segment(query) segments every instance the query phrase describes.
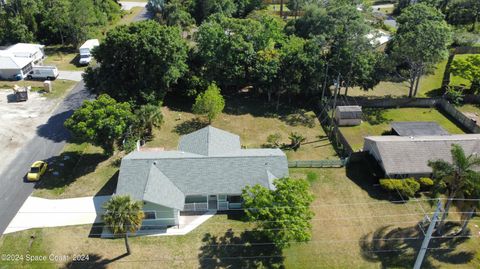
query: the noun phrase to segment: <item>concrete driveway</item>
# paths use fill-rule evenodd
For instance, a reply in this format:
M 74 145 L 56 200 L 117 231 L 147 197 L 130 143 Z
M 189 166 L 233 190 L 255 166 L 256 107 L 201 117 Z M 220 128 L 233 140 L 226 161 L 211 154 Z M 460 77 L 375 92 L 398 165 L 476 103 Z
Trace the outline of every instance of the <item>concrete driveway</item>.
M 101 221 L 100 217 L 103 212 L 102 206 L 111 196 L 104 196 L 86 197 L 66 199 L 45 199 L 30 196 L 22 206 L 5 231 L 5 234 L 33 228 L 52 227 L 87 224 L 90 224 Z
M 75 81 L 79 82 L 82 81 L 82 77 L 83 71 L 59 71 L 59 74 L 57 78 L 58 79 L 68 80 Z
M 128 11 L 135 7 L 145 7 L 147 4 L 147 2 L 134 2 L 124 1 L 120 1 L 122 11 L 123 10 Z

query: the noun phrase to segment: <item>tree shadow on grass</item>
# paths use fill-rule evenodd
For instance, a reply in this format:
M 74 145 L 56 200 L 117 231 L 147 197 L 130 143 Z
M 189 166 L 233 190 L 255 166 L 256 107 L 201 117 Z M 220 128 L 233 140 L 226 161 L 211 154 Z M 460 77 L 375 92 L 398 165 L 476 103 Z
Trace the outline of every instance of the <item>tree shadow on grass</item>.
M 105 184 L 95 195 L 96 196 L 100 196 L 111 195 L 115 192 L 118 180 L 119 171 L 118 171 L 113 175 L 112 175 L 108 181 Z
M 423 234 L 419 227 L 420 224 L 426 232 L 428 225 L 420 223 L 412 227 L 401 228 L 389 226 L 383 226 L 372 233 L 366 234 L 360 239 L 359 244 L 363 259 L 372 262 L 381 262 L 381 268 L 411 268 L 415 262 L 416 257 L 423 241 Z M 428 259 L 424 259 L 422 268 L 438 268 L 431 263 L 432 259 L 445 263 L 454 264 L 466 264 L 474 258 L 474 253 L 466 251 L 456 251 L 457 246 L 469 239 L 465 237 L 458 237 L 456 238 L 432 238 L 428 247 L 427 255 Z M 457 226 L 449 222 L 446 228 L 447 233 Z
M 207 126 L 208 122 L 200 118 L 194 118 L 189 120 L 188 120 L 179 124 L 174 127 L 174 132 L 180 135 L 183 135 L 191 133 Z
M 444 90 L 441 88 L 436 88 L 438 89 L 433 89 L 425 93 L 426 96 L 432 98 L 436 97 L 440 97 L 444 94 Z
M 385 110 L 384 108 L 363 108 L 363 120 L 367 122 L 372 125 L 378 125 L 384 123 L 389 123 L 392 121 L 384 116 Z
M 369 154 L 364 152 L 354 153 L 350 160 L 346 166 L 346 174 L 349 179 L 361 188 L 367 192 L 370 197 L 379 200 L 398 200 L 397 197 L 383 190 L 379 185 L 379 179 L 383 177 L 383 172 L 379 166 Z
M 89 255 L 88 253 L 88 260 L 82 261 L 73 261 L 73 260 L 67 263 L 63 268 L 66 269 L 104 269 L 108 268 L 109 264 L 122 259 L 123 258 L 128 256 L 127 252 L 123 254 L 116 257 L 112 259 L 107 259 L 97 254 L 90 253 Z
M 83 153 L 79 151 L 66 151 L 57 156 L 52 157 L 46 160 L 48 167 L 46 174 L 42 176 L 42 179 L 35 186 L 36 189 L 46 189 L 50 190 L 59 188 L 63 188 L 74 182 L 79 178 L 87 174 L 94 172 L 97 166 L 100 162 L 105 161 L 108 157 L 99 153 Z
M 203 244 L 200 249 L 199 259 L 201 268 L 206 268 L 210 269 L 217 268 L 283 268 L 283 259 L 281 250 L 270 244 L 259 244 L 271 241 L 258 231 L 251 231 L 243 232 L 237 235 L 230 229 L 222 236 L 214 236 L 209 233 L 205 234 L 202 240 Z

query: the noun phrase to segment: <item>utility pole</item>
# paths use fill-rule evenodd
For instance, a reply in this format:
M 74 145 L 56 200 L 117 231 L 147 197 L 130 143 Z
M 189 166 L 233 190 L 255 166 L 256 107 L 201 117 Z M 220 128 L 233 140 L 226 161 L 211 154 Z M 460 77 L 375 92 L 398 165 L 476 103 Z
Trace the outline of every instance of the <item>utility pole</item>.
M 321 101 L 323 102 L 325 94 L 326 87 L 328 76 L 328 71 L 329 67 L 328 62 L 326 66 L 326 71 L 324 79 L 324 82 L 322 92 Z
M 433 231 L 434 228 L 438 219 L 439 214 L 442 209 L 442 205 L 440 200 L 438 200 L 437 205 L 437 207 L 433 215 L 424 239 L 423 241 L 413 268 L 416 269 L 420 269 L 425 255 L 428 248 L 429 242 L 431 238 Z
M 339 83 L 340 77 L 340 73 L 338 73 L 335 89 L 334 98 L 333 111 L 332 116 L 332 120 L 334 120 L 336 107 L 336 103 L 339 90 L 339 86 L 340 82 Z

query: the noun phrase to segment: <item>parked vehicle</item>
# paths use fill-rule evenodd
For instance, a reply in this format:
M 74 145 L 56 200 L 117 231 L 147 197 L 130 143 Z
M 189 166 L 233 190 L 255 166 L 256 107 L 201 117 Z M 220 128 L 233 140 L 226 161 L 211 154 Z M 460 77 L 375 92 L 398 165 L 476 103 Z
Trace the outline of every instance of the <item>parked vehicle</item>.
M 47 163 L 43 161 L 37 161 L 32 164 L 32 165 L 29 172 L 27 174 L 27 180 L 30 181 L 38 181 L 42 175 L 46 172 L 47 168 Z
M 53 66 L 33 66 L 31 71 L 27 74 L 27 79 L 42 79 L 53 80 L 57 78 L 59 74 L 57 67 Z
M 92 59 L 92 57 L 91 53 L 93 49 L 99 45 L 99 43 L 98 39 L 89 39 L 91 40 L 87 40 L 79 49 L 80 56 L 79 63 L 81 65 L 88 65 Z

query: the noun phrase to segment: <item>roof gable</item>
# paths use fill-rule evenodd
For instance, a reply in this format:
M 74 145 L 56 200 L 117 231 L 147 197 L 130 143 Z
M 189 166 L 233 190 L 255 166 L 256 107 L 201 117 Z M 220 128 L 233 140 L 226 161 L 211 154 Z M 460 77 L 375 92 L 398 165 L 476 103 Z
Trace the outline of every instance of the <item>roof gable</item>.
M 210 126 L 206 127 L 189 134 L 181 136 L 178 148 L 181 151 L 193 153 L 208 156 L 222 155 L 230 152 L 238 150 L 241 148 L 240 144 L 240 140 L 239 136 Z

